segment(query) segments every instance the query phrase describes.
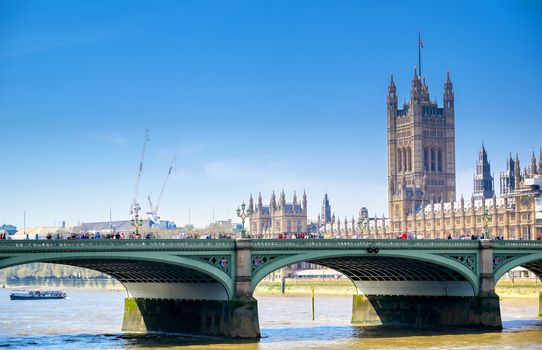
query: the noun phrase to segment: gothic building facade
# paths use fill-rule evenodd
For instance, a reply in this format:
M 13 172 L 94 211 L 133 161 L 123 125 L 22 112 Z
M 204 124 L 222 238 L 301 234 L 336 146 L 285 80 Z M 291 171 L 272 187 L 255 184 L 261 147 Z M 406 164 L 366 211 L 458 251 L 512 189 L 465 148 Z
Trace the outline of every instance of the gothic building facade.
M 294 191 L 293 202 L 287 202 L 284 191 L 281 192 L 279 200 L 276 200 L 275 192 L 273 191 L 269 205 L 263 205 L 261 194 L 260 192 L 256 205 L 251 194 L 248 206 L 251 212 L 249 222 L 249 233 L 251 237 L 268 238 L 276 238 L 280 235 L 289 235 L 295 233 L 307 233 L 307 197 L 304 191 L 301 202 L 298 202 L 296 193 Z
M 455 172 L 455 129 L 454 96 L 453 87 L 449 73 L 444 84 L 443 106 L 439 107 L 436 101 L 430 101 L 429 90 L 423 77 L 421 77 L 414 68 L 414 74 L 411 84 L 409 102 L 404 104 L 402 109 L 398 109 L 398 99 L 392 75 L 388 89 L 387 104 L 388 173 L 388 207 L 392 230 L 400 232 L 406 230 L 407 217 L 419 211 L 422 206 L 432 201 L 437 202 L 443 202 L 454 201 L 456 195 Z
M 428 88 L 423 78 L 415 72 L 411 83 L 410 102 L 398 110 L 396 88 L 392 78 L 388 88 L 387 105 L 388 145 L 388 196 L 389 218 L 376 218 L 368 220 L 365 235 L 371 238 L 391 238 L 407 233 L 426 238 L 444 238 L 450 236 L 467 236 L 488 233 L 491 237 L 500 236 L 506 239 L 534 239 L 542 235 L 542 148 L 538 165 L 534 152 L 529 166 L 522 173 L 518 155 L 514 161 L 511 157 L 507 160 L 507 170 L 500 175 L 501 196 L 497 198 L 494 191 L 493 179 L 485 148 L 481 149 L 474 179 L 474 192 L 470 200 L 461 199 L 456 202 L 455 165 L 455 135 L 454 94 L 449 73 L 444 85 L 443 107 L 439 108 L 436 102 L 430 102 Z

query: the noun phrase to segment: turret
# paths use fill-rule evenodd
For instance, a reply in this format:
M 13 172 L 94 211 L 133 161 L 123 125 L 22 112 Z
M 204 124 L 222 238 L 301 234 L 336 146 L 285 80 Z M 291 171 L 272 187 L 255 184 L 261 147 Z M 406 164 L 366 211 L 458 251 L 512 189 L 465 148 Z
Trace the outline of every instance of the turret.
M 302 201 L 302 206 L 304 213 L 307 213 L 307 198 L 305 190 L 304 189 Z
M 294 211 L 295 211 L 295 207 L 297 204 L 297 198 L 296 191 L 294 191 L 293 198 L 293 202 L 292 202 L 294 207 Z
M 275 191 L 273 190 L 271 197 L 270 204 L 270 212 L 275 211 L 277 206 L 276 201 Z
M 514 178 L 515 184 L 514 189 L 518 189 L 521 181 L 521 170 L 519 158 L 518 154 L 516 152 L 516 156 L 514 164 Z
M 422 87 L 422 82 L 420 78 L 417 73 L 416 67 L 414 67 L 414 74 L 413 78 L 411 82 L 411 87 L 410 94 L 411 104 L 416 105 L 418 105 L 422 100 L 422 94 L 423 96 Z
M 254 210 L 253 197 L 251 192 L 249 199 L 248 207 L 251 213 L 254 213 Z
M 397 103 L 396 87 L 394 83 L 393 77 L 393 73 L 390 79 L 390 83 L 388 87 L 388 94 L 387 99 L 388 109 L 397 109 Z
M 541 176 L 542 174 L 542 147 L 540 147 L 539 161 L 538 164 L 538 172 Z
M 448 70 L 447 74 L 447 78 L 444 85 L 444 95 L 443 99 L 444 103 L 444 108 L 453 112 L 454 106 L 454 100 L 453 85 L 450 78 L 450 73 Z
M 285 207 L 286 203 L 284 188 L 281 193 L 279 206 L 282 210 Z
M 530 170 L 531 175 L 534 175 L 538 173 L 537 166 L 537 162 L 534 150 L 532 153 L 532 154 Z
M 258 211 L 262 211 L 263 207 L 262 196 L 261 197 L 261 193 L 260 191 L 258 198 Z

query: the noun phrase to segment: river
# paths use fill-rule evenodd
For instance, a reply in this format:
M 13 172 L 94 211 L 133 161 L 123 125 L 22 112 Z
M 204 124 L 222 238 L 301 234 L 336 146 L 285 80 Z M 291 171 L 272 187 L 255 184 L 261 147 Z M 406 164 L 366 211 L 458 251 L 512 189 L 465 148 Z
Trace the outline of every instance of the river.
M 258 342 L 231 341 L 218 338 L 198 338 L 150 335 L 142 336 L 125 335 L 121 332 L 124 292 L 104 290 L 68 290 L 68 298 L 64 300 L 9 301 L 9 289 L 0 289 L 0 349 L 75 349 L 80 350 L 93 349 L 191 349 L 229 349 L 234 350 L 271 349 L 275 350 L 316 349 L 386 349 L 390 348 L 405 349 L 542 349 L 542 320 L 538 320 L 538 299 L 509 299 L 501 301 L 504 329 L 499 332 L 459 332 L 451 330 L 431 330 L 352 326 L 349 322 L 351 315 L 351 296 L 316 296 L 315 309 L 315 321 L 311 321 L 311 305 L 310 296 L 258 295 L 262 339 Z

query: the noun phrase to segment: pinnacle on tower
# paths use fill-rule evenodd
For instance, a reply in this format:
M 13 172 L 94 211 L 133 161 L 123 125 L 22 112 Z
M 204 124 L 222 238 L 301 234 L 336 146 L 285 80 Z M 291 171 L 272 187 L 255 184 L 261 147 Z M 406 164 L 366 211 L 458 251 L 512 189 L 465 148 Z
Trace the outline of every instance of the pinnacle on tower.
M 248 206 L 251 212 L 253 212 L 253 197 L 251 192 L 249 199 L 249 203 Z
M 538 173 L 537 166 L 537 162 L 534 150 L 532 153 L 531 164 L 530 170 L 531 174 L 532 175 L 533 175 Z
M 448 69 L 447 73 L 447 77 L 445 82 L 445 86 L 444 86 L 446 90 L 451 90 L 453 86 L 453 85 L 450 78 L 450 72 Z
M 542 174 L 542 147 L 540 147 L 539 161 L 538 164 L 538 172 L 541 176 Z
M 514 175 L 515 185 L 514 189 L 515 189 L 519 188 L 519 184 L 521 180 L 521 170 L 519 157 L 517 152 L 516 155 L 514 163 Z
M 270 203 L 270 208 L 272 208 L 274 210 L 276 207 L 276 197 L 274 189 L 272 192 Z
M 391 94 L 395 94 L 396 92 L 396 87 L 394 83 L 393 74 L 391 74 L 389 87 L 388 88 L 388 92 Z

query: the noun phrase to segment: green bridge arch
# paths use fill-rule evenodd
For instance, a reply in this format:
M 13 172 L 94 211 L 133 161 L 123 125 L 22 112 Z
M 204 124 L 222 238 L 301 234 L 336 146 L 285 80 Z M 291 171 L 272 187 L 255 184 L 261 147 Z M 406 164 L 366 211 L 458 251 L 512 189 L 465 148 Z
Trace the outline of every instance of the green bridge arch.
M 495 270 L 494 275 L 495 281 L 497 281 L 505 274 L 511 270 L 516 267 L 522 266 L 536 274 L 540 278 L 542 279 L 542 252 L 538 252 L 536 253 L 532 253 L 515 257 L 513 257 L 501 265 Z
M 37 250 L 33 241 L 25 241 L 17 245 L 22 249 L 10 249 L 13 251 L 0 251 L 0 269 L 31 263 L 53 263 L 87 268 L 110 275 L 122 284 L 130 292 L 126 282 L 119 278 L 119 273 L 112 272 L 108 265 L 121 263 L 128 266 L 133 266 L 133 273 L 142 275 L 142 271 L 137 271 L 137 267 L 147 266 L 145 279 L 150 283 L 159 275 L 167 275 L 171 278 L 186 279 L 199 279 L 217 282 L 224 290 L 225 300 L 233 299 L 234 293 L 233 278 L 235 270 L 233 251 L 225 251 L 214 252 L 206 251 L 197 251 L 185 252 L 181 250 L 167 251 L 153 250 L 152 246 L 141 249 L 124 249 L 121 244 L 113 245 L 118 251 L 91 249 L 87 251 L 79 249 L 69 249 L 77 246 L 75 242 L 67 244 L 63 242 L 60 248 L 52 244 L 48 247 L 44 244 Z M 221 268 L 213 258 L 218 259 L 223 256 L 227 258 L 227 269 Z M 149 272 L 149 266 L 153 266 Z
M 533 272 L 540 278 L 542 278 L 542 241 L 534 240 L 495 240 L 493 243 L 493 262 L 494 280 L 497 281 L 505 274 L 513 268 L 521 266 Z
M 479 289 L 479 252 L 471 250 L 465 250 L 450 254 L 445 251 L 404 249 L 409 246 L 401 241 L 399 249 L 388 249 L 385 245 L 381 246 L 384 241 L 376 241 L 358 240 L 359 244 L 358 249 L 340 249 L 341 245 L 338 241 L 327 241 L 329 247 L 312 247 L 306 251 L 301 250 L 293 251 L 286 246 L 284 250 L 278 249 L 268 249 L 269 239 L 261 249 L 257 243 L 252 255 L 252 270 L 251 283 L 254 290 L 264 277 L 273 272 L 287 266 L 302 262 L 308 262 L 326 266 L 326 260 L 335 259 L 361 258 L 368 259 L 384 259 L 388 261 L 396 261 L 402 259 L 418 262 L 437 268 L 445 268 L 454 271 L 470 284 L 473 294 L 477 296 Z M 367 248 L 373 245 L 382 247 L 377 254 L 368 252 Z M 470 266 L 459 260 L 460 256 L 470 256 Z M 256 267 L 254 259 L 267 259 L 267 261 Z M 467 242 L 469 247 L 478 249 L 478 242 Z M 392 242 L 396 245 L 397 241 Z

